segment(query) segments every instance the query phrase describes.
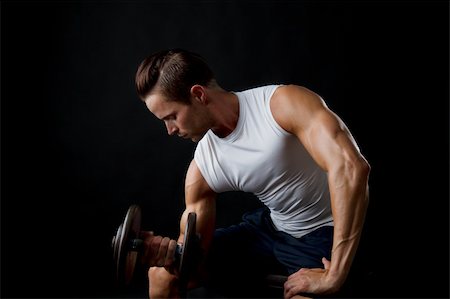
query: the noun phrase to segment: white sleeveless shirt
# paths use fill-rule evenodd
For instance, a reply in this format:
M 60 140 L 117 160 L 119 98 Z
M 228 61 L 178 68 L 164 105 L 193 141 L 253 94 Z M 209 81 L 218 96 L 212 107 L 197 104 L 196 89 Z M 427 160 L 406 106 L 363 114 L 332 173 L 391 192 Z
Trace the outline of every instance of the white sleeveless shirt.
M 269 85 L 235 93 L 239 100 L 239 117 L 236 127 L 231 134 L 223 138 L 218 138 L 210 129 L 199 142 L 195 151 L 194 158 L 197 165 L 204 178 L 212 190 L 218 193 L 229 191 L 241 191 L 253 193 L 270 209 L 271 218 L 276 229 L 287 233 L 298 238 L 324 225 L 333 225 L 330 202 L 330 197 L 326 172 L 319 167 L 309 154 L 296 136 L 286 131 L 275 121 L 270 108 L 270 100 L 274 92 L 279 85 Z

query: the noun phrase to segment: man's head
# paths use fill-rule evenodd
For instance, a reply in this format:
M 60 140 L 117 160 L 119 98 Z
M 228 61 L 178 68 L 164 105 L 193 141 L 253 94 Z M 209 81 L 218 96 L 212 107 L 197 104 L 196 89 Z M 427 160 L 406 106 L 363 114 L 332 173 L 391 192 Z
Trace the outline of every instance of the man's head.
M 136 74 L 136 87 L 138 95 L 145 103 L 150 112 L 165 123 L 168 134 L 190 139 L 196 142 L 200 140 L 213 125 L 214 121 L 207 107 L 209 100 L 206 90 L 211 87 L 218 87 L 211 70 L 199 55 L 184 50 L 177 49 L 161 51 L 150 56 L 143 61 L 139 67 Z
M 135 82 L 138 95 L 143 101 L 150 94 L 156 92 L 164 96 L 168 100 L 182 102 L 188 104 L 191 102 L 191 87 L 195 85 L 207 86 L 214 82 L 214 74 L 204 60 L 197 54 L 181 49 L 173 49 L 160 51 L 149 56 L 139 65 L 136 75 Z

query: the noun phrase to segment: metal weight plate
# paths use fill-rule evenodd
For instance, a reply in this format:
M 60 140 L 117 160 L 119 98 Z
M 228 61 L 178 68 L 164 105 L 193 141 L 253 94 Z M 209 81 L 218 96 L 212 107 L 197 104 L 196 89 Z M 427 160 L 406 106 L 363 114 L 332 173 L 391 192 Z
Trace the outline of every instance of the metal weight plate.
M 138 205 L 131 205 L 129 208 L 125 216 L 124 222 L 119 228 L 116 235 L 113 239 L 113 249 L 115 268 L 115 272 L 116 282 L 126 284 L 124 285 L 129 285 L 132 279 L 138 255 L 138 251 L 131 249 L 132 240 L 139 239 L 140 228 L 141 224 L 141 211 Z
M 117 278 L 117 269 L 119 246 L 119 240 L 121 239 L 123 224 L 120 224 L 120 226 L 118 228 L 116 235 L 113 237 L 112 242 L 113 257 L 115 273 L 115 277 Z
M 185 231 L 183 245 L 183 250 L 180 258 L 179 273 L 180 285 L 186 285 L 188 277 L 192 267 L 192 263 L 195 252 L 196 224 L 196 214 L 192 212 L 188 214 L 187 224 L 186 222 Z

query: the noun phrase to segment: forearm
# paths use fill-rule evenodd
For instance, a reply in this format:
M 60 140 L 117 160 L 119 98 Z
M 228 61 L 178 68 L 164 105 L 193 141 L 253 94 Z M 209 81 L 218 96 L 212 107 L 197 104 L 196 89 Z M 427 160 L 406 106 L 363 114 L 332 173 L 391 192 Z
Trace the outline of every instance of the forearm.
M 204 272 L 203 269 L 206 253 L 208 252 L 215 228 L 216 210 L 216 194 L 208 185 L 201 174 L 194 160 L 191 163 L 187 172 L 185 183 L 185 196 L 186 208 L 180 220 L 180 235 L 178 239 L 178 243 L 183 243 L 186 226 L 189 213 L 194 212 L 196 215 L 196 232 L 200 237 L 200 259 L 195 262 L 198 271 L 194 271 L 193 276 L 191 276 L 191 283 L 194 283 L 200 279 Z
M 200 235 L 201 245 L 203 251 L 206 252 L 209 248 L 210 243 L 211 243 L 215 226 L 216 212 L 215 199 L 211 198 L 207 198 L 209 199 L 198 200 L 193 203 L 186 202 L 186 208 L 182 215 L 180 222 L 180 234 L 178 239 L 178 243 L 182 243 L 184 239 L 184 234 L 189 213 L 193 212 L 196 213 L 196 233 Z
M 215 226 L 215 199 L 216 195 L 209 187 L 201 175 L 194 161 L 193 160 L 186 175 L 185 188 L 185 194 L 186 208 L 180 220 L 180 233 L 177 242 L 183 244 L 188 215 L 192 212 L 196 213 L 196 233 L 200 234 L 201 245 L 201 252 L 206 253 L 211 242 Z M 165 269 L 161 268 L 153 268 L 153 271 L 149 271 L 150 289 L 150 297 L 175 297 L 179 296 L 180 288 L 184 291 L 186 286 L 184 279 L 180 281 L 180 276 L 176 275 L 175 264 Z M 189 279 L 188 288 L 195 286 L 198 281 L 201 277 L 202 272 L 195 271 L 195 269 L 190 268 L 189 272 L 183 272 L 188 275 L 183 277 Z M 194 262 L 201 270 L 202 260 Z
M 193 159 L 186 174 L 185 185 L 185 200 L 186 208 L 181 218 L 180 225 L 180 234 L 178 242 L 182 242 L 184 238 L 184 233 L 187 219 L 190 212 L 195 212 L 197 217 L 196 222 L 196 232 L 201 235 L 201 244 L 203 249 L 207 250 L 211 241 L 215 227 L 216 211 L 216 205 L 215 200 L 217 195 L 209 186 L 202 175 L 194 160 Z
M 334 234 L 330 268 L 329 273 L 330 277 L 337 286 L 341 286 L 348 274 L 354 257 L 357 250 L 363 226 L 368 203 L 368 182 L 369 165 L 363 160 L 357 163 L 353 163 L 350 167 L 344 167 L 339 171 L 333 172 L 329 174 L 332 211 L 334 219 Z
M 191 288 L 197 286 L 199 282 L 203 280 L 206 274 L 205 269 L 205 258 L 212 240 L 215 224 L 215 199 L 204 200 L 196 201 L 195 204 L 191 203 L 187 203 L 186 208 L 181 218 L 180 225 L 180 235 L 177 243 L 182 243 L 184 239 L 184 234 L 189 213 L 194 212 L 196 215 L 196 232 L 200 237 L 200 248 L 196 247 L 193 251 L 197 251 L 195 260 L 194 262 L 195 268 L 191 270 L 190 274 L 188 287 Z

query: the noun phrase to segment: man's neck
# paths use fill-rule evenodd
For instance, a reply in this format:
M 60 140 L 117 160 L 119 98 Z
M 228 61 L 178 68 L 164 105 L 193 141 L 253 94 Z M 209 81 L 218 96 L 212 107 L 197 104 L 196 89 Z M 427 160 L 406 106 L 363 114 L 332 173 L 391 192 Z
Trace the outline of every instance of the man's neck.
M 216 136 L 223 138 L 231 134 L 236 127 L 238 122 L 239 116 L 239 101 L 237 95 L 231 92 L 226 91 L 222 89 L 215 89 L 211 91 L 211 112 L 215 120 L 215 125 L 211 129 Z

